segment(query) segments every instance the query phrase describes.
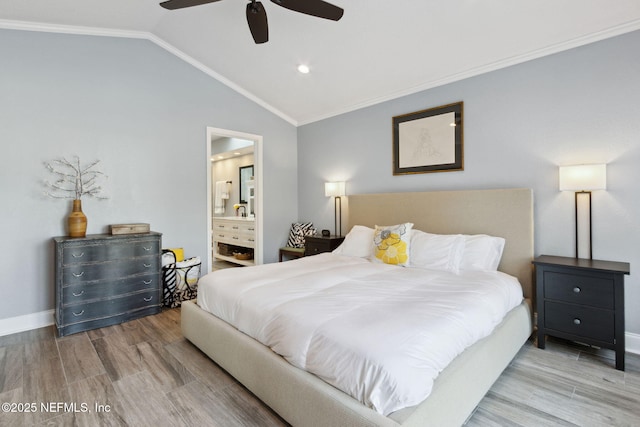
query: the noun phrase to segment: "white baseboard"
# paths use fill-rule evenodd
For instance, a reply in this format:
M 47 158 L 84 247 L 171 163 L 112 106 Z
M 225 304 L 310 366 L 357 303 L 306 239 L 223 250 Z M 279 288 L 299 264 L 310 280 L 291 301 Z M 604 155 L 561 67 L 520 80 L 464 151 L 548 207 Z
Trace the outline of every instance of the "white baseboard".
M 45 311 L 4 319 L 0 319 L 0 336 L 8 335 L 29 330 L 45 327 L 54 324 L 54 309 Z
M 640 334 L 636 334 L 627 332 L 625 335 L 625 351 L 630 353 L 639 354 L 640 356 Z

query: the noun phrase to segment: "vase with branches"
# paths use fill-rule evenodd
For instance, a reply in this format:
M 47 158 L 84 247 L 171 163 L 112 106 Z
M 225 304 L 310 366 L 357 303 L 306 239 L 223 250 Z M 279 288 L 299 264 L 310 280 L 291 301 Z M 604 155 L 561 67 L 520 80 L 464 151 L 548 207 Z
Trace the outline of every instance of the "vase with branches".
M 57 159 L 50 162 L 45 162 L 45 168 L 54 175 L 56 179 L 52 181 L 45 180 L 45 185 L 47 188 L 46 195 L 53 198 L 58 198 L 73 199 L 73 206 L 72 211 L 67 220 L 69 237 L 83 237 L 86 235 L 87 219 L 82 210 L 81 200 L 83 196 L 91 197 L 101 199 L 107 199 L 101 194 L 103 190 L 100 184 L 100 178 L 106 178 L 105 174 L 96 168 L 100 161 L 98 160 L 92 162 L 85 166 L 81 165 L 79 157 L 75 156 L 72 162 L 65 158 Z

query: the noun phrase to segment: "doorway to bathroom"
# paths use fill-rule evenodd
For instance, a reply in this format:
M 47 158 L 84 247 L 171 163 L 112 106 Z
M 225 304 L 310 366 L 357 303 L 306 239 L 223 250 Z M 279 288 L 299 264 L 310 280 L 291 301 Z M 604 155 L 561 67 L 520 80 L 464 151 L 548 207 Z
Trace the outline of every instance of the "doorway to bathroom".
M 261 264 L 263 260 L 262 247 L 262 136 L 218 128 L 208 127 L 206 144 L 207 160 L 207 245 L 210 258 L 209 271 L 221 266 L 230 267 Z

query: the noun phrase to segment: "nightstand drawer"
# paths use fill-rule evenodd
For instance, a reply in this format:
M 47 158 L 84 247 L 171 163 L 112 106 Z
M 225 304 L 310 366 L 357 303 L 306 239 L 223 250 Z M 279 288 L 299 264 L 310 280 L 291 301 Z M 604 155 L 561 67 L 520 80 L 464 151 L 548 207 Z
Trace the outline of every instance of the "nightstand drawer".
M 544 303 L 545 307 L 544 328 L 553 330 L 612 344 L 614 343 L 614 327 L 615 323 L 613 311 L 586 307 L 582 306 L 547 301 Z
M 305 236 L 305 256 L 315 255 L 320 253 L 329 252 L 333 251 L 335 249 L 344 241 L 344 237 L 340 236 L 331 236 L 327 237 L 319 236 Z
M 603 278 L 593 274 L 589 276 L 585 275 L 567 273 L 563 273 L 552 271 L 545 271 L 544 276 L 544 295 L 545 299 L 550 299 L 588 306 L 610 309 L 614 309 L 614 282 L 610 274 Z
M 327 252 L 331 251 L 331 246 L 329 241 L 315 241 L 311 243 L 307 242 L 306 247 L 306 255 L 312 255 L 320 253 Z

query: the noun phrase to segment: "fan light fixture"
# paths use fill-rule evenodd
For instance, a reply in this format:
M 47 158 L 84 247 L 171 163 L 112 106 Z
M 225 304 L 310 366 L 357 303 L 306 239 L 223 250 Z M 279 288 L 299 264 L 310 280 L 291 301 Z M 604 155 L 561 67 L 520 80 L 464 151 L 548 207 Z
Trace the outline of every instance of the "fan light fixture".
M 308 15 L 335 21 L 340 20 L 345 10 L 339 7 L 321 0 L 270 0 L 274 3 L 282 7 L 290 10 Z M 246 6 L 246 17 L 249 28 L 255 43 L 258 44 L 266 43 L 269 39 L 269 35 L 267 15 L 263 5 L 260 1 L 255 0 L 251 0 Z M 159 4 L 165 9 L 172 10 L 202 5 L 219 1 L 220 0 L 166 0 Z

